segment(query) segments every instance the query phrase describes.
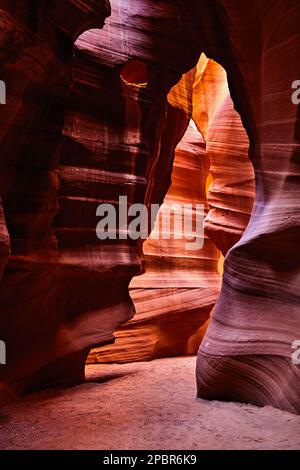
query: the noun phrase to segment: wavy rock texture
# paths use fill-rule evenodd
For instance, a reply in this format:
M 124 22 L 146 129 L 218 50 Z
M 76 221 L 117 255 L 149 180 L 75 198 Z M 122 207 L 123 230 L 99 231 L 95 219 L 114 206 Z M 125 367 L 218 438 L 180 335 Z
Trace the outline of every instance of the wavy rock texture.
M 205 58 L 202 57 L 198 64 L 193 90 L 193 119 L 205 138 L 207 152 L 210 162 L 210 172 L 212 179 L 212 183 L 209 189 L 208 200 L 210 210 L 205 222 L 205 229 L 207 234 L 215 243 L 225 256 L 227 252 L 241 237 L 248 223 L 252 209 L 255 190 L 254 185 L 254 174 L 253 167 L 248 157 L 249 140 L 238 113 L 234 109 L 227 82 L 227 75 L 223 67 L 211 59 L 203 67 Z
M 299 237 L 299 110 L 291 101 L 291 84 L 300 74 L 300 65 L 296 57 L 300 42 L 299 30 L 300 10 L 299 2 L 274 0 L 271 10 L 265 2 L 255 0 L 246 10 L 244 1 L 222 0 L 218 2 L 199 2 L 182 3 L 182 13 L 189 28 L 189 34 L 195 43 L 195 49 L 202 48 L 208 56 L 223 64 L 228 73 L 231 92 L 250 139 L 250 157 L 254 166 L 256 182 L 256 195 L 251 219 L 242 237 L 234 247 L 230 249 L 225 260 L 222 292 L 213 313 L 212 320 L 199 350 L 197 370 L 198 395 L 207 398 L 224 398 L 250 402 L 262 405 L 268 404 L 294 412 L 300 412 L 300 368 L 291 362 L 291 346 L 293 341 L 300 337 L 300 300 L 297 287 L 300 279 L 300 262 L 297 245 Z M 203 14 L 206 19 L 206 28 L 201 29 Z M 219 28 L 212 28 L 216 23 L 219 17 Z
M 71 92 L 72 83 L 71 66 L 74 41 L 81 31 L 92 26 L 102 27 L 105 17 L 110 13 L 109 2 L 105 1 L 74 2 L 70 1 L 45 3 L 24 1 L 2 1 L 0 5 L 0 20 L 1 24 L 0 45 L 1 78 L 5 81 L 7 88 L 7 104 L 0 107 L 1 119 L 0 136 L 1 146 L 0 169 L 0 184 L 3 207 L 1 213 L 1 266 L 4 270 L 0 286 L 0 333 L 7 346 L 7 365 L 1 369 L 1 387 L 7 391 L 24 389 L 34 378 L 37 371 L 66 354 L 72 354 L 79 349 L 70 344 L 76 316 L 65 289 L 70 280 L 61 259 L 61 255 L 53 229 L 53 221 L 58 211 L 59 165 L 61 138 L 64 121 L 64 109 L 72 99 Z M 50 370 L 49 377 L 45 376 L 45 383 L 55 382 Z M 61 373 L 58 362 L 55 374 L 58 378 Z
M 0 200 L 0 279 L 1 279 L 3 272 L 4 269 L 7 262 L 10 250 L 10 241 L 4 216 L 1 198 Z
M 207 237 L 199 241 L 199 249 L 192 249 L 191 245 L 194 241 L 187 238 L 176 239 L 174 235 L 174 217 L 169 227 L 163 223 L 170 209 L 179 205 L 191 204 L 194 212 L 193 222 L 195 228 L 196 204 L 203 205 L 205 215 L 208 210 L 206 199 L 206 183 L 209 171 L 209 162 L 202 137 L 198 130 L 190 123 L 184 136 L 176 150 L 172 175 L 172 183 L 161 207 L 153 230 L 150 237 L 143 245 L 144 274 L 133 279 L 130 286 L 130 294 L 135 306 L 136 312 L 133 318 L 115 332 L 116 343 L 91 351 L 87 362 L 125 362 L 196 353 L 204 332 L 204 326 L 219 294 L 220 284 L 220 277 L 217 270 L 218 266 L 219 252 L 212 241 Z
M 164 1 L 144 0 L 112 0 L 112 14 L 102 30 L 103 22 L 109 11 L 108 2 L 95 0 L 38 2 L 0 0 L 0 46 L 1 79 L 7 83 L 8 104 L 1 108 L 0 194 L 2 202 L 0 248 L 2 277 L 0 286 L 1 338 L 7 345 L 8 364 L 1 371 L 1 388 L 15 391 L 56 383 L 77 381 L 83 378 L 84 360 L 90 348 L 113 340 L 113 330 L 132 316 L 134 308 L 127 289 L 132 276 L 141 270 L 141 244 L 125 241 L 98 242 L 95 233 L 96 220 L 95 209 L 100 201 L 117 203 L 118 194 L 128 195 L 129 202 L 162 203 L 169 187 L 175 148 L 185 132 L 190 116 L 190 104 L 178 108 L 167 102 L 167 95 L 183 74 L 195 67 L 202 52 L 225 68 L 233 101 L 249 137 L 249 153 L 255 172 L 256 196 L 250 221 L 241 239 L 226 254 L 222 289 L 210 325 L 198 354 L 197 377 L 199 395 L 208 398 L 223 398 L 276 406 L 294 412 L 300 412 L 300 368 L 291 362 L 291 343 L 300 337 L 300 313 L 298 287 L 300 278 L 299 239 L 299 110 L 291 101 L 291 83 L 300 77 L 300 67 L 298 58 L 300 9 L 299 0 L 255 0 L 248 7 L 243 0 Z M 213 209 L 207 220 L 208 230 L 224 254 L 239 236 L 250 211 L 250 173 L 241 162 L 241 149 L 246 150 L 246 140 L 226 95 L 225 101 L 221 100 L 202 131 L 210 152 L 214 177 L 210 198 Z M 227 172 L 227 162 L 216 157 L 227 152 L 231 131 L 240 142 L 233 152 L 236 165 L 228 187 L 221 182 L 221 172 Z M 78 38 L 75 49 L 76 59 L 72 62 L 74 41 Z M 227 130 L 220 142 L 218 129 Z M 222 211 L 231 228 L 222 222 Z M 239 171 L 246 186 L 240 187 Z M 183 305 L 188 300 L 180 290 Z M 230 133 L 227 123 L 232 120 Z
M 168 99 L 171 106 L 181 109 L 194 120 L 206 139 L 206 144 L 192 120 L 176 151 L 172 176 L 172 184 L 165 198 L 152 236 L 143 245 L 145 275 L 132 279 L 130 292 L 136 311 L 135 317 L 115 331 L 116 343 L 91 352 L 87 362 L 123 362 L 175 355 L 192 354 L 196 352 L 206 329 L 205 323 L 217 297 L 219 282 L 218 270 L 220 258 L 213 241 L 225 254 L 241 236 L 249 220 L 254 196 L 254 171 L 248 157 L 248 139 L 238 114 L 234 109 L 228 88 L 226 72 L 222 67 L 202 54 L 196 67 L 182 77 L 181 81 L 169 92 Z M 174 234 L 167 238 L 161 219 L 168 207 L 180 203 L 205 204 L 205 228 L 206 235 L 204 247 L 195 252 L 190 250 L 185 240 L 174 240 Z M 153 238 L 159 233 L 160 240 Z
M 172 4 L 132 1 L 129 10 L 122 0 L 112 2 L 112 15 L 107 21 L 105 29 L 84 29 L 103 26 L 104 19 L 109 13 L 108 2 L 64 2 L 52 2 L 47 7 L 33 2 L 5 2 L 1 20 L 3 25 L 1 59 L 4 65 L 1 78 L 8 84 L 8 104 L 0 110 L 5 114 L 1 131 L 1 192 L 5 221 L 10 240 L 11 253 L 6 264 L 8 244 L 4 225 L 2 238 L 5 242 L 2 263 L 6 265 L 0 287 L 1 337 L 7 344 L 8 363 L 1 371 L 1 387 L 8 393 L 64 382 L 72 383 L 83 379 L 85 359 L 90 348 L 113 341 L 113 331 L 133 315 L 133 304 L 128 292 L 128 285 L 133 275 L 141 272 L 140 243 L 126 240 L 99 241 L 96 236 L 96 208 L 100 202 L 118 203 L 118 195 L 127 195 L 129 202 L 161 203 L 169 186 L 174 150 L 188 125 L 188 118 L 182 110 L 172 109 L 167 103 L 167 94 L 183 73 L 187 63 L 182 49 L 176 57 L 172 52 L 173 44 L 181 44 L 177 10 Z M 76 38 L 75 59 L 71 61 Z

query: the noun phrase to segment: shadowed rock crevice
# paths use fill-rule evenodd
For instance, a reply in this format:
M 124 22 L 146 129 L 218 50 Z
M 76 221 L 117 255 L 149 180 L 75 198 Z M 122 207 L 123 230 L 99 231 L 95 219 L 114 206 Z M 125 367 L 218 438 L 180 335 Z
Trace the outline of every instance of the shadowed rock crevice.
M 248 7 L 243 0 L 176 0 L 111 0 L 103 0 L 38 2 L 3 0 L 0 6 L 0 47 L 1 79 L 7 84 L 7 105 L 0 105 L 0 276 L 0 339 L 6 342 L 8 363 L 1 371 L 1 389 L 8 393 L 19 393 L 29 388 L 82 380 L 87 351 L 113 340 L 115 331 L 126 343 L 129 332 L 135 337 L 130 346 L 143 337 L 141 348 L 133 346 L 128 352 L 113 350 L 120 360 L 194 353 L 206 329 L 208 317 L 219 292 L 220 252 L 225 256 L 223 280 L 220 294 L 199 351 L 197 374 L 199 396 L 230 398 L 299 412 L 300 381 L 297 367 L 291 361 L 291 343 L 300 338 L 299 295 L 300 266 L 298 254 L 299 224 L 299 108 L 291 102 L 291 83 L 300 77 L 298 57 L 300 6 L 297 1 L 273 0 L 271 9 L 264 0 L 254 0 Z M 141 241 L 114 240 L 98 241 L 96 207 L 103 202 L 118 207 L 120 194 L 128 197 L 128 203 L 161 204 L 166 199 L 204 201 L 206 216 L 204 249 L 190 260 L 178 246 L 160 247 L 148 239 L 143 248 Z M 146 320 L 150 307 L 156 322 Z M 191 118 L 197 130 L 189 136 Z M 140 331 L 147 325 L 147 340 Z M 114 348 L 105 346 L 102 357 Z

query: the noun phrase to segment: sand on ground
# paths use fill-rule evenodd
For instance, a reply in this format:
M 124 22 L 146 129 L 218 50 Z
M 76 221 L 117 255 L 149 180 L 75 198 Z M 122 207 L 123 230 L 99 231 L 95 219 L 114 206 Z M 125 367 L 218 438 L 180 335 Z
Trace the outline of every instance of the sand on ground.
M 81 449 L 118 450 L 142 449 L 151 450 L 184 449 L 188 450 L 203 449 L 300 449 L 300 417 L 269 407 L 260 408 L 250 405 L 196 399 L 195 376 L 195 357 L 162 359 L 140 363 L 87 366 L 87 383 L 69 388 L 58 388 L 32 394 L 22 399 L 3 407 L 0 411 L 0 449 Z

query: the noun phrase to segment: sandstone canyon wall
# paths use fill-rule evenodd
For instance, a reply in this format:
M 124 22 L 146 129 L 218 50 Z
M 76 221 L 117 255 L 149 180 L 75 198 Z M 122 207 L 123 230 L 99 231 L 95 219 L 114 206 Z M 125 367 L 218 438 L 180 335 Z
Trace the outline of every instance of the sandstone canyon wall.
M 227 71 L 232 95 L 250 139 L 250 157 L 254 167 L 256 183 L 256 196 L 250 221 L 242 237 L 229 251 L 225 260 L 222 290 L 213 314 L 211 323 L 199 350 L 197 369 L 198 392 L 201 397 L 231 399 L 247 401 L 261 405 L 268 404 L 294 412 L 300 412 L 300 368 L 291 361 L 291 345 L 300 335 L 300 313 L 299 298 L 296 287 L 299 283 L 300 265 L 296 245 L 299 238 L 299 108 L 291 101 L 291 83 L 300 75 L 300 67 L 297 59 L 300 43 L 299 29 L 300 5 L 297 1 L 273 1 L 269 3 L 257 0 L 248 8 L 243 1 L 222 0 L 214 2 L 196 2 L 182 3 L 182 10 L 190 37 L 210 57 L 222 64 Z M 218 28 L 214 29 L 210 25 L 215 24 L 218 17 Z M 204 14 L 206 20 L 205 25 L 200 21 Z
M 142 4 L 134 0 L 129 10 L 123 1 L 113 1 L 111 16 L 102 30 L 90 28 L 103 26 L 104 19 L 110 14 L 108 2 L 82 2 L 65 1 L 46 5 L 32 2 L 1 2 L 1 16 L 4 32 L 1 37 L 4 52 L 1 72 L 8 89 L 8 103 L 2 109 L 1 195 L 5 222 L 2 226 L 1 251 L 4 270 L 0 289 L 1 335 L 7 346 L 8 363 L 1 371 L 1 387 L 7 393 L 58 383 L 72 383 L 83 379 L 86 355 L 91 347 L 113 341 L 113 331 L 133 315 L 134 307 L 128 292 L 128 285 L 133 275 L 141 271 L 140 242 L 120 239 L 100 242 L 96 236 L 96 208 L 102 201 L 118 205 L 119 195 L 126 195 L 129 202 L 161 203 L 169 186 L 174 150 L 188 125 L 188 115 L 179 109 L 167 107 L 167 93 L 179 79 L 187 66 L 183 48 L 176 57 L 172 53 L 172 43 L 181 44 L 177 8 L 168 2 Z
M 172 183 L 161 207 L 153 230 L 150 237 L 143 245 L 143 261 L 145 273 L 134 278 L 130 285 L 130 294 L 135 306 L 136 312 L 133 318 L 115 332 L 116 342 L 91 352 L 88 362 L 124 362 L 187 354 L 195 354 L 203 334 L 201 328 L 207 321 L 220 291 L 220 277 L 217 271 L 219 252 L 215 245 L 208 237 L 204 237 L 204 246 L 196 250 L 191 249 L 188 239 L 175 239 L 174 234 L 174 217 L 169 226 L 163 223 L 163 216 L 173 207 L 179 211 L 185 203 L 191 204 L 195 212 L 197 204 L 203 204 L 207 214 L 206 191 L 206 183 L 209 172 L 209 161 L 201 134 L 190 124 L 176 151 L 172 175 Z
M 83 379 L 85 357 L 91 348 L 113 341 L 113 330 L 133 317 L 134 307 L 127 288 L 132 277 L 142 272 L 142 243 L 119 239 L 100 242 L 96 236 L 96 208 L 101 201 L 118 205 L 118 195 L 126 195 L 129 202 L 162 203 L 170 185 L 175 148 L 183 136 L 192 116 L 205 141 L 212 179 L 208 199 L 211 209 L 206 220 L 206 233 L 226 256 L 221 294 L 214 309 L 211 322 L 198 353 L 197 378 L 199 396 L 273 405 L 294 412 L 300 412 L 300 368 L 291 362 L 291 343 L 300 337 L 300 313 L 298 287 L 300 274 L 299 243 L 299 112 L 291 100 L 291 83 L 300 77 L 298 57 L 300 8 L 298 0 L 255 0 L 248 7 L 244 0 L 158 0 L 117 0 L 109 1 L 71 0 L 44 2 L 0 0 L 0 49 L 1 79 L 7 83 L 7 104 L 0 107 L 0 187 L 2 206 L 0 213 L 0 313 L 0 333 L 7 346 L 7 365 L 1 369 L 1 387 L 7 393 L 65 382 L 69 383 Z M 245 155 L 248 143 L 219 71 L 201 70 L 198 82 L 186 78 L 186 103 L 180 107 L 168 102 L 168 93 L 184 74 L 196 68 L 202 52 L 226 69 L 232 100 L 250 140 L 249 156 L 255 171 L 256 193 L 250 222 L 242 236 L 251 209 L 253 190 L 253 174 Z M 136 281 L 134 297 L 141 307 L 152 300 L 143 296 L 160 276 L 169 280 L 169 272 L 164 261 L 159 269 L 155 261 L 155 251 L 148 240 L 145 250 L 145 266 L 151 268 Z M 197 302 L 198 284 L 191 287 L 192 311 L 202 305 L 204 291 Z M 179 321 L 190 323 L 191 317 L 183 295 Z M 174 290 L 174 304 L 185 287 L 175 284 L 176 274 L 169 288 Z M 174 177 L 175 189 L 172 198 L 185 189 Z M 180 165 L 180 151 L 178 147 L 174 175 Z M 204 159 L 193 159 L 202 171 Z M 196 198 L 203 199 L 203 183 Z M 202 272 L 195 261 L 195 272 Z
M 205 332 L 211 311 L 219 294 L 220 279 L 219 272 L 222 265 L 219 248 L 224 254 L 241 237 L 250 217 L 254 195 L 254 172 L 248 157 L 248 138 L 231 100 L 225 70 L 217 63 L 208 59 L 202 54 L 195 68 L 183 75 L 179 83 L 173 87 L 168 95 L 169 105 L 184 110 L 192 119 L 176 150 L 172 174 L 172 183 L 166 195 L 152 235 L 143 245 L 144 274 L 133 278 L 130 287 L 130 294 L 136 309 L 135 317 L 115 331 L 116 343 L 91 351 L 87 362 L 125 362 L 196 353 Z M 205 227 L 204 246 L 194 251 L 185 239 L 179 240 L 174 239 L 174 233 L 165 234 L 162 215 L 174 205 L 189 203 L 195 208 L 197 204 L 203 204 L 205 209 Z M 205 136 L 204 140 L 195 123 Z
M 66 317 L 72 309 L 64 310 L 64 299 L 65 293 L 62 283 L 67 276 L 67 263 L 63 262 L 53 227 L 53 221 L 59 209 L 58 191 L 60 184 L 59 168 L 60 149 L 64 124 L 64 108 L 73 100 L 72 89 L 73 85 L 71 65 L 74 41 L 81 32 L 90 27 L 102 27 L 106 16 L 110 14 L 109 1 L 65 2 L 0 1 L 1 79 L 5 81 L 7 89 L 7 104 L 0 107 L 1 129 L 0 183 L 4 220 L 1 226 L 1 245 L 6 247 L 0 262 L 4 268 L 0 286 L 1 338 L 5 341 L 7 350 L 7 365 L 1 369 L 1 387 L 8 391 L 23 389 L 33 378 L 37 371 L 53 361 L 79 349 L 71 345 L 66 326 L 71 320 Z M 45 383 L 52 383 L 51 371 Z M 59 351 L 63 344 L 66 350 Z M 57 375 L 61 374 L 57 366 Z

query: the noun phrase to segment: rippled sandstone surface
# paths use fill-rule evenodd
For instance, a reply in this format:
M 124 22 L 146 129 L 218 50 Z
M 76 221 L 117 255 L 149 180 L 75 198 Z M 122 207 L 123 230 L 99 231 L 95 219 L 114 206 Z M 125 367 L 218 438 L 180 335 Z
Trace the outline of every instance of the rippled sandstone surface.
M 213 310 L 210 324 L 198 352 L 197 375 L 198 393 L 202 398 L 235 400 L 273 406 L 296 413 L 300 411 L 300 367 L 291 362 L 291 344 L 300 338 L 299 177 L 299 108 L 291 102 L 291 83 L 300 77 L 299 46 L 300 3 L 296 0 L 273 0 L 271 10 L 265 0 L 254 0 L 248 7 L 243 0 L 161 1 L 147 0 L 110 1 L 102 0 L 37 2 L 0 0 L 0 50 L 1 78 L 7 85 L 7 104 L 0 107 L 0 333 L 7 346 L 8 362 L 1 370 L 1 389 L 5 396 L 61 383 L 76 383 L 83 380 L 85 360 L 91 349 L 114 341 L 114 331 L 134 317 L 134 299 L 142 312 L 149 299 L 143 300 L 144 287 L 137 284 L 131 299 L 128 288 L 133 277 L 142 273 L 144 260 L 141 243 L 118 239 L 100 243 L 96 236 L 96 208 L 100 202 L 118 203 L 119 194 L 127 195 L 129 203 L 162 204 L 170 187 L 175 148 L 182 138 L 192 117 L 203 137 L 210 160 L 211 183 L 206 202 L 211 206 L 206 219 L 206 234 L 226 256 L 220 296 Z M 168 305 L 181 302 L 180 313 L 171 307 L 170 315 L 185 323 L 185 314 L 203 307 L 203 298 L 210 290 L 198 285 L 189 286 L 192 302 L 189 308 L 184 286 L 171 285 L 174 295 Z M 185 353 L 195 346 L 190 319 L 182 342 L 172 343 L 168 337 L 158 345 L 159 355 Z M 223 73 L 211 74 L 198 66 L 202 54 L 226 70 L 231 99 L 224 91 Z M 186 100 L 170 99 L 170 91 L 184 76 Z M 155 263 L 148 258 L 150 269 L 147 276 L 159 279 Z M 190 281 L 197 272 L 203 272 L 200 261 L 191 271 Z M 203 85 L 197 99 L 197 68 Z M 217 275 L 215 251 L 209 271 Z M 196 328 L 208 317 L 208 306 L 204 316 L 198 316 Z M 253 172 L 244 157 L 248 146 Z M 253 174 L 255 178 L 255 197 L 253 202 Z M 179 273 L 175 262 L 174 277 Z M 220 76 L 216 83 L 209 78 Z

